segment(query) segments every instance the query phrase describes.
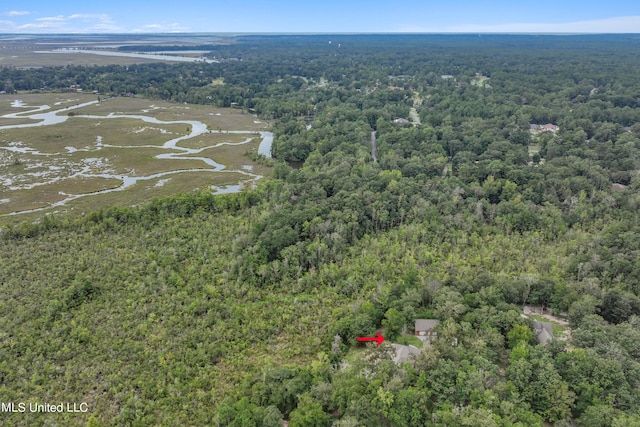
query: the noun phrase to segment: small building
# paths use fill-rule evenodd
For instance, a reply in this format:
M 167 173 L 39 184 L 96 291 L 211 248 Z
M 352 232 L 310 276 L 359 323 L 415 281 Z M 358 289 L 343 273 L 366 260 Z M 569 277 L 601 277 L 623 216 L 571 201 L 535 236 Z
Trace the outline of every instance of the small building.
M 417 338 L 424 342 L 431 342 L 437 337 L 437 333 L 434 328 L 441 322 L 435 319 L 416 319 L 414 327 L 414 333 Z
M 530 130 L 535 133 L 550 132 L 554 133 L 554 134 L 558 132 L 560 128 L 556 125 L 549 123 L 542 125 L 534 124 L 530 124 Z
M 410 123 L 410 121 L 404 118 L 398 118 L 393 121 L 396 124 L 405 125 Z
M 619 183 L 613 183 L 611 187 L 612 190 L 617 191 L 621 191 L 626 189 L 627 187 L 626 185 Z
M 393 361 L 399 364 L 407 363 L 412 363 L 415 359 L 421 352 L 422 350 L 412 345 L 403 345 L 394 343 L 392 346 L 394 350 Z
M 546 345 L 553 337 L 553 331 L 551 322 L 544 322 L 533 320 L 534 329 L 534 333 L 537 337 L 538 341 L 541 345 Z

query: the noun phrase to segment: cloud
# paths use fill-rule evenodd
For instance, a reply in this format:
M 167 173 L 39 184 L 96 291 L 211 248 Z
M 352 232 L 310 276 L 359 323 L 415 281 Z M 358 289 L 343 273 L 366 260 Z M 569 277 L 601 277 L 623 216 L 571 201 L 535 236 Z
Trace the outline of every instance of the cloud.
M 186 32 L 190 30 L 190 28 L 182 25 L 178 23 L 164 24 L 160 24 L 156 23 L 154 24 L 148 24 L 136 29 L 132 30 L 132 32 L 143 33 L 147 33 L 152 32 L 156 33 L 165 32 Z
M 14 20 L 0 20 L 0 32 L 15 33 L 21 32 L 46 34 L 47 33 L 154 33 L 187 32 L 192 29 L 179 23 L 153 23 L 141 26 L 133 29 L 124 27 L 115 22 L 108 14 L 92 13 L 74 13 L 66 15 L 47 16 L 18 21 L 18 19 Z M 14 16 L 19 16 L 14 10 Z M 23 15 L 27 15 L 26 11 Z
M 68 17 L 69 20 L 84 19 L 93 19 L 103 21 L 111 21 L 110 17 L 106 14 L 73 14 Z
M 19 16 L 23 16 L 31 14 L 31 12 L 27 11 L 17 11 L 13 10 L 15 11 L 11 11 L 3 13 L 0 15 L 12 17 Z
M 37 18 L 36 21 L 43 22 L 60 22 L 65 21 L 65 17 L 60 15 L 59 16 L 51 17 Z
M 541 22 L 493 24 L 489 25 L 481 24 L 472 24 L 456 25 L 445 27 L 428 27 L 417 25 L 406 25 L 399 28 L 398 32 L 442 32 L 465 33 L 637 33 L 640 26 L 640 16 L 625 16 L 621 17 L 616 17 L 591 20 L 557 23 L 545 23 Z
M 7 21 L 0 22 L 0 31 L 48 33 L 80 33 L 103 32 L 122 32 L 126 30 L 119 26 L 106 14 L 89 14 L 75 13 L 77 14 L 50 16 L 37 18 L 32 21 L 19 25 L 13 22 Z

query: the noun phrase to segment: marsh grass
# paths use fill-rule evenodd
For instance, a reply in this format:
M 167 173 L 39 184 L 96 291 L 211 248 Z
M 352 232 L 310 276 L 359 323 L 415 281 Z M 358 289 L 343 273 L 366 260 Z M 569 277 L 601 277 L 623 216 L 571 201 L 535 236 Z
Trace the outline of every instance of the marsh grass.
M 208 169 L 212 168 L 201 160 L 195 159 L 191 160 L 175 159 L 157 159 L 155 156 L 159 154 L 171 153 L 176 151 L 157 148 L 151 148 L 145 147 L 132 149 L 124 148 L 108 147 L 100 150 L 100 156 L 104 158 L 108 159 L 111 171 L 116 174 L 136 176 L 145 176 L 162 172 L 166 172 L 185 169 Z
M 199 154 L 192 156 L 202 156 L 214 159 L 216 162 L 224 164 L 229 169 L 241 169 L 242 166 L 253 162 L 243 155 L 250 148 L 259 146 L 259 138 L 254 138 L 252 141 L 246 144 L 238 145 L 222 145 L 218 147 L 205 149 Z
M 236 109 L 222 108 L 207 105 L 183 104 L 169 102 L 158 100 L 150 100 L 145 98 L 127 97 L 114 97 L 108 98 L 102 97 L 102 102 L 74 110 L 77 115 L 106 115 L 110 113 L 119 114 L 144 115 L 153 117 L 165 121 L 188 120 L 195 120 L 203 122 L 212 130 L 230 130 L 257 131 L 267 129 L 268 125 L 255 117 Z M 96 99 L 95 95 L 92 99 Z
M 0 115 L 24 112 L 32 110 L 41 105 L 48 105 L 53 109 L 59 109 L 95 100 L 97 100 L 97 96 L 92 94 L 72 93 L 19 93 L 17 94 L 4 94 L 0 95 Z M 13 107 L 12 103 L 17 100 L 21 100 L 25 105 L 21 107 Z
M 46 212 L 74 210 L 79 212 L 112 206 L 127 206 L 141 203 L 150 198 L 170 194 L 227 185 L 236 185 L 252 178 L 232 170 L 244 170 L 255 174 L 269 176 L 271 168 L 254 162 L 245 154 L 250 150 L 256 150 L 260 142 L 258 133 L 236 134 L 223 132 L 230 129 L 253 133 L 267 128 L 265 123 L 255 123 L 255 118 L 237 111 L 172 103 L 138 98 L 114 98 L 107 101 L 74 110 L 66 121 L 55 125 L 0 130 L 0 188 L 4 202 L 0 204 L 0 215 L 18 211 L 43 208 L 65 199 L 67 194 L 88 194 L 63 206 L 32 213 L 0 217 L 0 224 L 39 219 Z M 55 110 L 97 99 L 95 95 L 77 94 L 20 94 L 0 96 L 0 114 L 31 110 L 40 105 L 49 105 Z M 166 121 L 177 120 L 197 120 L 206 123 L 213 132 L 179 142 L 178 146 L 186 148 L 202 148 L 224 143 L 238 144 L 208 148 L 197 154 L 182 154 L 180 150 L 161 148 L 166 141 L 189 134 L 190 126 L 184 123 L 155 124 L 132 118 L 86 118 L 81 115 L 108 115 L 109 113 L 150 116 Z M 122 182 L 121 176 L 143 177 L 155 174 L 183 170 L 193 170 L 141 181 L 122 191 L 93 195 L 89 193 L 120 186 Z M 196 157 L 207 157 L 226 166 L 223 172 L 211 172 L 211 167 Z M 187 159 L 157 159 L 157 154 L 174 153 Z M 10 104 L 18 98 L 28 107 L 14 108 Z M 95 174 L 115 175 L 111 178 L 87 177 Z
M 193 148 L 195 149 L 209 147 L 219 144 L 224 143 L 238 144 L 244 141 L 253 135 L 245 134 L 215 133 L 207 133 L 194 138 L 188 139 L 180 142 L 180 146 L 187 148 Z
M 37 53 L 33 50 L 25 50 L 7 49 L 0 47 L 0 66 L 11 66 L 19 68 L 40 68 L 44 66 L 55 66 L 78 65 L 93 66 L 116 65 L 127 65 L 149 63 L 166 62 L 159 59 L 135 58 L 112 56 L 104 56 L 82 53 Z
M 20 124 L 24 124 L 37 123 L 37 121 L 29 119 L 21 118 L 0 118 L 0 126 L 16 125 Z
M 212 185 L 222 186 L 235 184 L 246 179 L 246 176 L 235 173 L 218 173 L 207 171 L 192 171 L 155 178 L 150 180 L 140 181 L 135 185 L 125 190 L 80 198 L 70 202 L 61 210 L 74 211 L 78 214 L 94 210 L 98 208 L 104 208 L 112 206 L 133 206 L 142 204 L 154 198 L 166 195 L 196 191 L 202 189 L 210 189 Z
M 49 206 L 66 198 L 68 194 L 82 194 L 91 193 L 119 186 L 121 181 L 114 179 L 108 179 L 96 177 L 76 177 L 59 180 L 55 182 L 42 185 L 30 189 L 9 191 L 5 193 L 10 197 L 10 202 L 0 204 L 0 215 L 6 214 L 17 211 L 21 211 L 41 208 Z M 43 214 L 39 213 L 36 217 Z M 25 218 L 20 217 L 22 221 Z

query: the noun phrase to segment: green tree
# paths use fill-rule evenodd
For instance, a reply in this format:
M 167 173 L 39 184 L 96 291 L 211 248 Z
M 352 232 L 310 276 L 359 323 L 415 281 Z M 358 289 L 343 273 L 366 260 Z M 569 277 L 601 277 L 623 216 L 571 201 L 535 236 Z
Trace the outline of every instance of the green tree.
M 509 332 L 507 336 L 509 345 L 510 348 L 514 348 L 521 343 L 529 343 L 533 338 L 533 334 L 531 330 L 528 326 L 524 325 L 515 325 Z
M 393 341 L 397 339 L 400 335 L 405 325 L 405 319 L 403 315 L 395 308 L 391 308 L 385 313 L 385 317 L 382 321 L 382 325 L 385 329 L 386 339 Z
M 549 421 L 553 422 L 566 419 L 570 417 L 575 396 L 568 388 L 567 382 L 563 381 L 556 369 L 550 356 L 545 348 L 540 346 L 535 346 L 530 349 L 528 358 L 522 358 L 511 363 L 508 369 L 507 375 L 523 398 L 530 404 L 534 411 Z
M 291 412 L 289 424 L 292 427 L 328 427 L 331 419 L 329 415 L 322 410 L 322 406 L 312 400 L 310 396 L 305 394 L 301 396 L 297 408 Z
M 598 299 L 591 295 L 581 295 L 578 300 L 572 303 L 569 309 L 568 317 L 571 327 L 574 328 L 579 327 L 582 321 L 585 316 L 595 314 L 600 303 Z

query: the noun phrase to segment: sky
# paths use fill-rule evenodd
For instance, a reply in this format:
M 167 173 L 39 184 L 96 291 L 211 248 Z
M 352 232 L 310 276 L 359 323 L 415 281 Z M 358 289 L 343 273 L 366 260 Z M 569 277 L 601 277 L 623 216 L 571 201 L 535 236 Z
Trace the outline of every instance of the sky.
M 489 32 L 562 33 L 640 33 L 640 0 L 595 1 L 591 0 L 540 0 L 525 3 L 521 0 L 406 0 L 402 1 L 376 0 L 334 0 L 312 1 L 288 0 L 267 2 L 259 0 L 230 1 L 208 0 L 151 1 L 121 0 L 92 1 L 62 0 L 0 0 L 0 33 L 167 33 L 171 32 L 290 33 L 428 33 Z

